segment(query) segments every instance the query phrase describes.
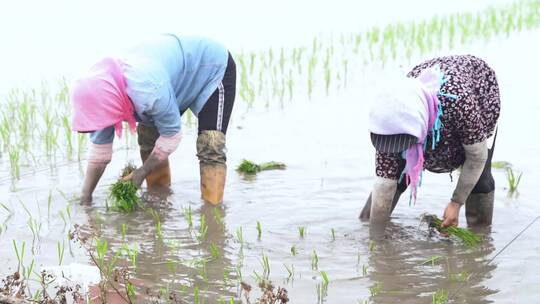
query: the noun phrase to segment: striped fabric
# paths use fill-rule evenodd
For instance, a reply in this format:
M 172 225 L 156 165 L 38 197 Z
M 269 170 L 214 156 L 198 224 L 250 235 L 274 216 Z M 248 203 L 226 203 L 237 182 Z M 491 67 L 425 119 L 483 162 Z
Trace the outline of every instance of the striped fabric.
M 401 152 L 407 150 L 410 146 L 419 140 L 414 136 L 407 134 L 386 135 L 382 135 L 371 133 L 371 140 L 373 144 L 377 151 L 389 153 L 396 153 Z

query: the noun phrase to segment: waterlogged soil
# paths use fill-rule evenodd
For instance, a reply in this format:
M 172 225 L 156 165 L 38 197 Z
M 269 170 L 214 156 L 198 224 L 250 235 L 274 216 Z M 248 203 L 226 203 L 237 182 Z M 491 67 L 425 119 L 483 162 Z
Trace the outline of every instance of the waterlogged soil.
M 77 270 L 90 262 L 83 249 L 67 240 L 67 232 L 73 224 L 83 225 L 83 230 L 96 233 L 109 243 L 110 248 L 118 249 L 123 243 L 138 244 L 139 252 L 133 280 L 141 291 L 147 287 L 155 291 L 168 286 L 188 302 L 193 302 L 195 285 L 209 304 L 222 297 L 228 299 L 237 295 L 239 279 L 256 286 L 256 275 L 263 275 L 262 256 L 268 257 L 270 267 L 268 277 L 275 285 L 287 288 L 292 303 L 355 303 L 367 300 L 376 303 L 431 303 L 433 293 L 443 289 L 454 303 L 534 303 L 538 299 L 540 239 L 540 222 L 534 223 L 508 247 L 503 248 L 539 214 L 537 195 L 540 166 L 534 156 L 540 154 L 540 146 L 533 140 L 539 109 L 536 72 L 540 67 L 540 62 L 529 60 L 540 52 L 539 31 L 518 35 L 508 40 L 499 40 L 464 50 L 485 58 L 497 72 L 501 88 L 502 110 L 495 159 L 511 162 L 515 169 L 524 173 L 517 197 L 508 198 L 504 171 L 495 170 L 496 189 L 494 219 L 491 230 L 477 231 L 485 236 L 485 240 L 478 248 L 468 248 L 454 241 L 428 234 L 426 225 L 420 225 L 420 215 L 425 212 L 441 214 L 451 195 L 458 176 L 426 174 L 416 202 L 410 206 L 406 195 L 402 198 L 393 214 L 388 230 L 388 239 L 377 243 L 369 243 L 368 226 L 357 218 L 373 182 L 374 154 L 366 129 L 368 99 L 374 86 L 382 84 L 387 75 L 408 69 L 372 67 L 360 70 L 347 89 L 307 101 L 299 98 L 280 106 L 246 108 L 238 103 L 228 134 L 228 177 L 224 204 L 218 208 L 202 204 L 199 198 L 198 164 L 195 154 L 196 133 L 187 127 L 182 144 L 172 157 L 173 193 L 164 201 L 151 200 L 146 204 L 155 209 L 161 220 L 161 237 L 157 232 L 155 219 L 148 213 L 140 210 L 130 214 L 107 212 L 106 205 L 109 184 L 113 183 L 127 159 L 138 161 L 136 149 L 117 151 L 96 192 L 92 207 L 67 201 L 77 195 L 81 185 L 84 163 L 61 166 L 26 175 L 13 186 L 7 181 L 1 185 L 0 199 L 13 213 L 0 209 L 0 220 L 4 223 L 0 237 L 0 274 L 4 276 L 17 269 L 18 262 L 13 246 L 13 241 L 20 247 L 25 241 L 24 265 L 29 265 L 34 257 L 38 269 L 59 266 L 58 246 L 65 245 L 62 266 L 70 270 L 70 279 L 89 285 L 95 284 L 97 272 Z M 263 172 L 253 177 L 241 177 L 234 168 L 244 157 L 258 162 L 274 160 L 287 163 L 287 170 Z M 200 220 L 203 214 L 208 226 L 206 239 L 198 241 Z M 198 266 L 202 258 L 212 258 L 211 247 L 219 249 L 220 256 L 206 263 L 205 272 Z M 34 239 L 28 223 L 32 219 L 42 228 Z M 183 211 L 190 206 L 193 213 L 193 228 L 189 226 Z M 325 272 L 331 282 L 324 288 L 321 272 Z M 242 228 L 244 243 L 239 242 L 237 231 Z M 128 225 L 124 241 L 122 237 L 122 224 Z M 433 263 L 423 263 L 434 256 L 441 256 Z M 261 224 L 262 237 L 258 238 L 257 222 Z M 304 238 L 300 237 L 298 227 L 305 227 Z M 46 202 L 50 192 L 52 199 L 50 210 Z M 459 225 L 465 226 L 464 210 Z M 294 270 L 290 277 L 286 267 Z M 184 294 L 180 285 L 188 286 Z

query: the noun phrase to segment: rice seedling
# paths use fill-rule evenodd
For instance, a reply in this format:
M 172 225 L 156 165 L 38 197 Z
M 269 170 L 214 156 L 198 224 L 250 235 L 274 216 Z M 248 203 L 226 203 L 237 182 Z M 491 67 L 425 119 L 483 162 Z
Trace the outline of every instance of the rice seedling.
M 462 271 L 462 272 L 454 274 L 450 274 L 450 280 L 453 282 L 460 282 L 460 283 L 468 281 L 471 275 L 467 272 L 466 271 Z
M 319 259 L 317 254 L 315 250 L 313 250 L 311 257 L 311 266 L 312 270 L 316 270 L 318 269 L 318 265 Z
M 242 271 L 242 267 L 239 265 L 237 265 L 234 270 L 238 281 L 241 282 L 243 280 Z
M 244 243 L 243 231 L 242 227 L 238 227 L 235 232 L 237 241 L 239 242 L 242 247 Z
M 135 269 L 137 268 L 137 260 L 139 252 L 138 244 L 135 243 L 131 245 L 124 243 L 121 247 L 119 251 L 122 256 L 127 257 L 127 259 L 131 262 L 131 266 Z
M 439 261 L 444 258 L 441 256 L 433 256 L 429 258 L 428 259 L 421 263 L 421 265 L 431 264 L 431 266 L 435 266 L 435 264 L 439 262 Z
M 225 224 L 222 213 L 218 207 L 217 207 L 213 209 L 213 216 L 216 223 L 219 224 L 223 231 L 225 228 Z
M 368 244 L 368 246 L 369 252 L 373 252 L 375 250 L 376 246 L 376 245 L 375 241 L 371 240 L 370 240 Z
M 213 260 L 218 259 L 221 255 L 219 247 L 214 243 L 212 242 L 209 247 L 211 255 Z
M 442 289 L 439 289 L 433 294 L 432 299 L 432 304 L 444 304 L 448 303 L 448 293 Z
M 328 286 L 328 285 L 330 281 L 330 280 L 327 273 L 324 271 L 320 271 L 320 274 L 322 279 L 323 285 Z
M 32 275 L 35 265 L 35 261 L 33 258 L 29 266 L 27 267 L 23 267 L 23 277 L 25 280 L 29 280 L 31 275 Z
M 59 216 L 62 220 L 64 224 L 64 230 L 67 225 L 67 221 L 65 216 L 63 210 L 60 210 L 58 214 Z
M 127 224 L 123 223 L 121 225 L 121 232 L 122 240 L 124 240 L 125 242 L 127 231 L 128 229 Z
M 114 211 L 125 212 L 129 213 L 135 210 L 135 208 L 141 204 L 141 200 L 138 194 L 138 190 L 131 180 L 124 180 L 122 179 L 131 173 L 136 169 L 133 164 L 129 163 L 122 171 L 119 180 L 110 186 L 110 192 L 109 199 L 112 200 L 112 206 L 111 206 Z
M 468 229 L 456 227 L 457 226 L 442 227 L 442 220 L 435 215 L 431 214 L 424 214 L 422 217 L 422 221 L 428 223 L 428 227 L 437 231 L 441 233 L 456 237 L 465 245 L 471 247 L 477 246 L 481 241 L 480 237 L 469 230 Z
M 82 160 L 82 156 L 85 150 L 87 138 L 85 135 L 85 134 L 78 133 L 77 136 L 77 160 L 80 161 Z
M 20 179 L 20 154 L 19 147 L 10 147 L 9 149 L 8 147 L 8 152 L 9 156 L 11 173 L 13 179 Z
M 52 204 L 52 190 L 49 190 L 49 192 L 47 200 L 47 220 L 50 221 L 50 215 Z
M 162 221 L 158 220 L 155 223 L 155 234 L 158 240 L 162 240 L 163 238 L 163 234 L 161 222 Z
M 380 283 L 375 283 L 374 285 L 369 288 L 370 293 L 371 297 L 373 297 L 377 296 L 380 292 L 382 288 L 382 284 Z
M 241 163 L 237 166 L 236 170 L 240 173 L 247 174 L 255 174 L 262 171 L 269 170 L 281 170 L 286 168 L 285 164 L 273 161 L 269 162 L 265 162 L 258 164 L 255 163 L 251 161 L 245 159 L 241 161 Z
M 57 243 L 57 253 L 59 264 L 59 266 L 61 266 L 63 261 L 64 256 L 65 244 L 63 240 L 61 245 L 59 240 Z
M 290 279 L 294 279 L 295 272 L 294 263 L 293 265 L 292 263 L 290 267 L 285 264 L 283 264 L 288 273 L 288 275 L 287 279 L 292 280 Z
M 362 266 L 362 273 L 363 277 L 366 277 L 368 273 L 368 268 L 364 263 Z
M 261 263 L 261 264 L 263 268 L 263 276 L 265 280 L 267 280 L 269 279 L 270 271 L 270 265 L 268 256 L 263 253 L 262 252 Z
M 321 304 L 326 303 L 326 299 L 328 292 L 328 286 L 326 286 L 323 284 L 317 284 L 316 286 L 317 300 L 316 304 Z
M 256 271 L 254 269 L 252 277 L 255 279 L 258 284 L 262 284 L 265 281 L 262 275 L 261 275 Z
M 66 146 L 68 159 L 71 159 L 71 157 L 73 153 L 73 147 L 72 132 L 68 116 L 66 115 L 62 117 L 62 122 L 64 133 L 66 140 Z
M 40 240 L 40 236 L 41 228 L 42 227 L 41 223 L 38 224 L 37 220 L 33 219 L 35 218 L 30 217 L 27 223 L 27 225 L 31 231 L 32 233 L 33 238 L 32 241 L 32 248 L 31 246 L 32 253 L 36 253 L 34 251 L 36 239 L 39 241 Z
M 518 191 L 517 190 L 523 174 L 523 172 L 519 173 L 519 174 L 516 178 L 516 174 L 514 171 L 511 167 L 506 167 L 506 176 L 508 184 L 508 196 L 512 196 L 518 193 Z
M 200 296 L 200 292 L 198 287 L 196 285 L 194 288 L 194 304 L 202 304 Z
M 300 238 L 302 238 L 303 239 L 305 235 L 306 230 L 305 227 L 301 226 L 297 228 L 299 229 L 298 230 Z
M 257 220 L 256 228 L 257 230 L 258 240 L 261 240 L 262 228 L 262 226 L 260 222 L 258 221 Z
M 17 260 L 18 261 L 17 272 L 20 272 L 23 265 L 24 260 L 25 248 L 25 241 L 23 240 L 21 245 L 20 250 L 15 240 L 12 240 L 14 249 L 16 254 Z
M 512 167 L 512 164 L 508 162 L 504 161 L 494 161 L 491 163 L 491 167 L 495 169 L 505 169 L 509 167 Z
M 1 207 L 9 213 L 7 214 L 13 214 L 13 213 L 9 207 L 5 204 L 4 203 L 0 203 L 0 207 Z
M 192 211 L 191 206 L 188 206 L 186 209 L 184 206 L 183 211 L 184 217 L 185 217 L 188 224 L 188 228 L 191 229 L 193 226 L 193 215 Z
M 208 230 L 208 226 L 206 223 L 206 218 L 204 214 L 203 213 L 200 217 L 200 221 L 199 232 L 197 238 L 200 243 L 202 243 L 206 238 Z

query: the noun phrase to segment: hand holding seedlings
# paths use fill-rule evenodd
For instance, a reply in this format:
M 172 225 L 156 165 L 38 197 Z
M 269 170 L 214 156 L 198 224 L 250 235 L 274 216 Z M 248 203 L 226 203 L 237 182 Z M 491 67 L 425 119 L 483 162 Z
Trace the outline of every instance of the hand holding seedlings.
M 459 220 L 459 214 L 461 206 L 461 205 L 454 202 L 450 202 L 447 206 L 444 211 L 443 218 L 442 227 L 454 226 L 458 226 Z
M 456 237 L 462 241 L 466 246 L 473 247 L 479 244 L 481 240 L 479 236 L 467 229 L 461 228 L 454 226 L 443 227 L 443 221 L 435 215 L 431 214 L 422 214 L 422 222 L 428 223 L 428 227 L 433 230 L 437 231 L 444 235 Z

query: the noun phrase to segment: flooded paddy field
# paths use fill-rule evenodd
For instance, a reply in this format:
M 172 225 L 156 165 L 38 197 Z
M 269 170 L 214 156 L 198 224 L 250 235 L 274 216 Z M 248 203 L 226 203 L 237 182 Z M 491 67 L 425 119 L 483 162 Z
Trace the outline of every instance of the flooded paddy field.
M 187 121 L 183 141 L 171 158 L 172 180 L 171 195 L 144 193 L 144 208 L 125 214 L 108 209 L 109 188 L 129 159 L 140 165 L 134 136 L 118 140 L 113 159 L 95 192 L 93 205 L 80 205 L 77 199 L 83 179 L 86 140 L 75 135 L 66 135 L 64 125 L 41 118 L 47 110 L 60 121 L 69 114 L 68 101 L 62 93 L 65 86 L 49 82 L 47 94 L 40 88 L 27 98 L 29 106 L 37 99 L 39 111 L 28 110 L 27 122 L 35 123 L 33 130 L 12 130 L 9 146 L 3 147 L 0 159 L 0 274 L 2 278 L 17 271 L 28 278 L 29 290 L 36 295 L 41 269 L 50 271 L 67 284 L 78 283 L 89 298 L 99 293 L 100 270 L 117 256 L 115 267 L 127 269 L 135 292 L 133 302 L 230 303 L 247 302 L 244 282 L 252 286 L 251 301 L 261 296 L 257 284 L 263 280 L 286 289 L 291 303 L 493 303 L 536 303 L 539 294 L 536 287 L 540 281 L 540 222 L 534 222 L 540 214 L 537 199 L 540 145 L 535 140 L 536 119 L 540 113 L 537 90 L 540 46 L 540 31 L 532 25 L 526 29 L 527 14 L 523 14 L 523 27 L 493 29 L 491 34 L 456 35 L 455 43 L 450 46 L 448 20 L 441 16 L 433 26 L 443 32 L 440 47 L 435 33 L 432 47 L 421 50 L 415 39 L 408 57 L 406 39 L 398 37 L 411 25 L 395 26 L 396 32 L 370 44 L 374 30 L 363 31 L 356 55 L 350 46 L 356 44 L 352 35 L 317 38 L 298 48 L 265 50 L 252 55 L 246 50 L 236 52 L 245 78 L 239 77 L 239 96 L 227 136 L 229 170 L 224 203 L 216 208 L 200 201 L 198 162 L 195 154 L 196 122 Z M 509 197 L 506 170 L 494 169 L 496 183 L 494 221 L 490 230 L 476 231 L 485 238 L 479 247 L 469 248 L 451 239 L 429 234 L 419 217 L 425 212 L 440 215 L 451 194 L 458 174 L 454 172 L 453 183 L 447 174 L 426 174 L 415 204 L 409 205 L 407 196 L 402 198 L 393 214 L 386 241 L 370 242 L 368 225 L 357 218 L 374 182 L 374 150 L 369 140 L 366 121 L 371 95 L 390 76 L 404 72 L 423 59 L 448 54 L 474 54 L 484 59 L 496 70 L 501 92 L 502 111 L 494 160 L 510 162 L 516 174 L 524 173 L 517 193 Z M 234 168 L 242 159 L 285 162 L 286 170 L 262 172 L 254 176 L 239 175 Z M 71 238 L 76 224 L 82 237 L 92 237 L 86 245 Z M 110 303 L 124 302 L 112 288 L 106 287 Z M 108 244 L 100 266 L 100 245 Z M 455 17 L 456 34 L 464 17 Z M 462 211 L 460 226 L 467 225 Z M 29 134 L 27 143 L 18 135 Z

